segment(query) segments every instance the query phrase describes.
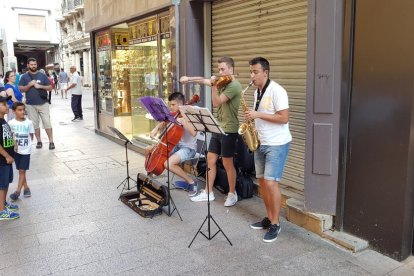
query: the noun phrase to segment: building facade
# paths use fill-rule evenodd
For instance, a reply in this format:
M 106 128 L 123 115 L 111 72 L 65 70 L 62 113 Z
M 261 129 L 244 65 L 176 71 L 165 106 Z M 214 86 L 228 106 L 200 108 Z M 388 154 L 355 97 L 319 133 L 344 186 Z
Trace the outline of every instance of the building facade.
M 148 95 L 166 98 L 172 91 L 182 91 L 189 97 L 198 92 L 203 100 L 202 105 L 211 108 L 209 94 L 210 90 L 204 87 L 181 87 L 177 81 L 183 75 L 208 77 L 216 73 L 217 57 L 229 56 L 235 59 L 235 71 L 244 87 L 249 81 L 249 60 L 256 56 L 266 57 L 271 63 L 270 77 L 286 88 L 289 96 L 290 124 L 293 140 L 281 186 L 285 194 L 295 194 L 294 199 L 300 199 L 301 213 L 320 214 L 331 219 L 324 229 L 316 231 L 320 234 L 325 230 L 343 231 L 367 240 L 373 248 L 398 260 L 404 259 L 413 253 L 414 183 L 413 157 L 414 109 L 411 62 L 413 54 L 410 12 L 414 10 L 412 1 L 398 0 L 400 5 L 389 5 L 387 0 L 275 0 L 153 1 L 140 5 L 121 0 L 115 4 L 108 0 L 95 1 L 85 0 L 86 30 L 92 32 L 93 70 L 95 76 L 96 132 L 113 137 L 107 126 L 114 126 L 143 146 L 150 143 L 149 132 L 155 123 L 138 102 L 139 98 Z M 248 105 L 253 106 L 253 88 L 245 92 Z M 392 39 L 385 43 L 381 42 L 384 31 Z M 287 200 L 288 215 L 295 207 Z M 393 41 L 405 41 L 408 43 L 390 43 Z
M 17 1 L 0 1 L 1 12 L 2 14 L 0 21 L 0 74 L 11 69 L 15 69 L 20 72 L 26 67 L 27 58 L 32 57 L 37 57 L 39 68 L 46 68 L 48 65 L 54 67 L 55 63 L 59 63 L 59 39 L 60 35 L 58 26 L 56 20 L 60 13 L 59 5 L 54 1 L 15 0 Z
M 60 48 L 60 60 L 62 61 L 60 65 L 65 71 L 69 72 L 70 66 L 74 65 L 83 77 L 84 86 L 91 86 L 92 82 L 91 52 L 90 43 L 90 38 L 89 33 L 85 32 L 84 7 L 84 0 L 61 0 L 61 16 L 57 20 L 60 26 L 61 39 Z

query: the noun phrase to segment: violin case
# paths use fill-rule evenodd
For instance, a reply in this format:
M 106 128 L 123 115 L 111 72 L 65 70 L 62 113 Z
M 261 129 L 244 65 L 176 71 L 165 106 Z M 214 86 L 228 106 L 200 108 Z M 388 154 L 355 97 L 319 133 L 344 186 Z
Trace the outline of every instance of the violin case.
M 147 218 L 151 218 L 162 213 L 162 207 L 168 205 L 169 199 L 169 193 L 168 188 L 156 180 L 142 173 L 138 173 L 137 178 L 137 190 L 125 193 L 120 196 L 121 201 L 137 213 L 143 217 Z

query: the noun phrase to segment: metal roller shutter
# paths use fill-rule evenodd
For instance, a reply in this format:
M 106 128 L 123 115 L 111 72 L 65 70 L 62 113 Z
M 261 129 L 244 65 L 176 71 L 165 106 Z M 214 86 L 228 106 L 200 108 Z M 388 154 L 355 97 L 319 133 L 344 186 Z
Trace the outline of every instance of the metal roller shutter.
M 235 70 L 238 75 L 238 79 L 245 88 L 249 81 L 249 70 L 248 61 L 255 56 L 262 56 L 268 59 L 271 65 L 270 72 L 270 78 L 282 85 L 288 92 L 290 107 L 290 127 L 293 137 L 292 145 L 281 183 L 298 190 L 304 190 L 305 127 L 306 71 L 307 39 L 307 0 L 221 0 L 212 2 L 212 57 L 213 73 L 216 73 L 217 59 L 222 56 L 231 56 L 235 61 Z M 253 88 L 246 92 L 247 103 L 251 108 L 253 101 Z M 242 119 L 241 109 L 238 116 Z

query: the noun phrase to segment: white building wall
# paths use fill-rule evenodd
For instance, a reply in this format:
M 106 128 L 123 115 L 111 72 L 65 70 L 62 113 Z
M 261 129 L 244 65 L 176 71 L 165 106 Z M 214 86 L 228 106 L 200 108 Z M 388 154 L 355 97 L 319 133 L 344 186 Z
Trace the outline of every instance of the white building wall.
M 60 30 L 56 21 L 56 19 L 60 14 L 60 4 L 58 1 L 40 0 L 15 0 L 11 1 L 3 0 L 0 3 L 1 16 L 0 17 L 0 30 L 2 34 L 1 49 L 4 55 L 4 68 L 0 68 L 0 71 L 5 71 L 17 67 L 17 60 L 14 49 L 14 43 L 24 43 L 31 45 L 38 43 L 51 44 L 59 44 Z M 46 31 L 40 35 L 33 35 L 34 32 L 24 32 L 20 30 L 19 19 L 19 14 L 24 15 L 36 15 L 45 16 L 46 24 Z

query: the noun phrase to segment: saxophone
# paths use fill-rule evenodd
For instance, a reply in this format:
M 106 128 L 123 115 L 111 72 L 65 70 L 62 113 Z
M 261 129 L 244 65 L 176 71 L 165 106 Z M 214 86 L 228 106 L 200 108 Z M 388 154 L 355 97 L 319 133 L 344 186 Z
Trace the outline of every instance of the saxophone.
M 249 150 L 253 152 L 256 151 L 260 144 L 257 131 L 253 125 L 253 123 L 251 120 L 247 120 L 242 124 L 240 126 L 238 132 L 243 137 L 244 141 L 249 149 Z M 250 87 L 253 83 L 252 80 L 248 85 L 242 92 L 241 97 L 241 101 L 242 111 L 244 112 L 248 110 L 246 102 L 244 98 L 245 93 Z

